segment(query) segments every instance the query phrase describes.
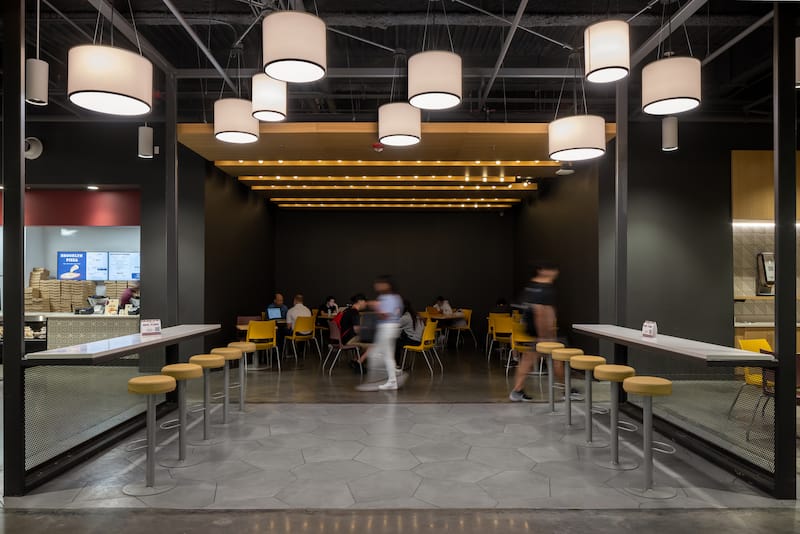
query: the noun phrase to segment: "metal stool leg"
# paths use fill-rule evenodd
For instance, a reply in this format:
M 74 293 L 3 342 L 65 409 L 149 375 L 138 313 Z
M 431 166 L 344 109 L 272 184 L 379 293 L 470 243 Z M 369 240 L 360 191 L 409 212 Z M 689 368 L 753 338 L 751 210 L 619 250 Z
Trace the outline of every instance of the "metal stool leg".
M 132 496 L 144 496 L 160 494 L 173 488 L 176 484 L 172 481 L 156 486 L 155 479 L 155 459 L 156 427 L 156 395 L 147 395 L 146 401 L 147 405 L 146 418 L 146 434 L 147 444 L 146 446 L 145 485 L 137 484 L 130 484 L 125 486 L 122 490 L 124 494 Z
M 178 406 L 178 455 L 177 459 L 173 457 L 163 458 L 158 461 L 159 465 L 170 468 L 177 468 L 193 466 L 205 460 L 202 456 L 197 456 L 191 459 L 187 459 L 187 444 L 188 414 L 186 406 L 186 380 L 177 380 Z
M 617 470 L 631 470 L 638 467 L 638 463 L 634 461 L 627 461 L 629 460 L 620 461 L 619 456 L 619 389 L 621 384 L 617 382 L 610 382 L 611 394 L 610 421 L 610 426 L 611 438 L 610 442 L 611 452 L 611 461 L 606 461 L 596 462 L 596 465 L 610 469 Z
M 228 424 L 229 405 L 230 397 L 229 393 L 230 373 L 230 368 L 229 361 L 225 359 L 225 363 L 223 369 L 223 424 Z
M 644 488 L 625 488 L 625 491 L 637 496 L 655 499 L 667 499 L 675 497 L 677 493 L 676 488 L 666 487 L 653 487 L 653 429 L 652 396 L 643 396 L 643 434 L 644 480 Z
M 585 435 L 582 440 L 577 436 L 568 436 L 565 440 L 585 448 L 601 448 L 609 445 L 608 441 L 594 438 L 593 434 L 592 391 L 592 370 L 584 370 L 585 378 L 584 411 L 585 409 Z M 569 398 L 569 393 L 567 390 L 566 394 Z
M 571 370 L 569 361 L 564 361 L 564 374 L 565 396 L 565 406 L 566 414 L 567 426 L 572 426 L 571 394 Z
M 550 412 L 555 412 L 554 385 L 553 359 L 551 354 L 547 354 L 548 372 L 548 400 L 549 404 Z
M 210 434 L 210 399 L 211 395 L 210 388 L 210 369 L 204 368 L 203 372 L 204 390 L 204 394 L 203 403 L 204 407 L 203 420 L 203 439 L 208 441 Z
M 239 380 L 240 384 L 239 388 L 239 411 L 244 413 L 245 409 L 246 387 L 246 367 L 245 369 L 246 361 L 246 357 L 244 354 L 243 357 L 239 362 Z

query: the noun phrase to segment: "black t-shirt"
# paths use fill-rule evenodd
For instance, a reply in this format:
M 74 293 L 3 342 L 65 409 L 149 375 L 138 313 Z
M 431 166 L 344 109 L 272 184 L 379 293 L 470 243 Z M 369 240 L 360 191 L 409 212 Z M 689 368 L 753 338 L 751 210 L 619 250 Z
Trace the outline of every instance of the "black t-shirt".
M 522 301 L 527 304 L 523 319 L 526 325 L 526 329 L 528 334 L 535 337 L 537 336 L 533 306 L 536 304 L 550 306 L 555 306 L 556 302 L 556 294 L 554 285 L 550 283 L 530 282 L 525 287 Z
M 341 336 L 341 340 L 343 344 L 348 343 L 356 334 L 354 326 L 360 324 L 359 311 L 352 307 L 348 307 L 343 313 L 340 324 Z

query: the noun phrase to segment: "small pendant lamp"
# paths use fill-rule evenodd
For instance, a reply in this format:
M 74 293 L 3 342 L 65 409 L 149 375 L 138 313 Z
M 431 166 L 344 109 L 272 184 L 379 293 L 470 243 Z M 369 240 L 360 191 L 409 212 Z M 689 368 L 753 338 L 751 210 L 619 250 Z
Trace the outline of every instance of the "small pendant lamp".
M 551 121 L 548 126 L 548 136 L 549 154 L 552 159 L 558 161 L 578 161 L 596 158 L 605 154 L 606 147 L 605 132 L 605 122 L 602 117 L 594 115 L 575 115 Z
M 252 143 L 259 139 L 259 121 L 252 114 L 252 103 L 248 100 L 240 98 L 222 98 L 214 102 L 214 130 L 215 138 L 222 142 L 238 144 Z
M 585 74 L 588 81 L 596 83 L 607 83 L 616 81 L 628 76 L 630 64 L 629 26 L 627 22 L 619 20 L 607 20 L 587 27 L 584 34 Z
M 699 59 L 685 56 L 671 56 L 653 62 L 645 66 L 642 71 L 642 110 L 646 113 L 654 115 L 671 115 L 691 110 L 699 106 L 701 101 L 701 63 Z
M 410 146 L 419 143 L 421 138 L 421 110 L 405 102 L 396 102 L 382 105 L 378 110 L 378 126 L 380 143 L 389 146 Z
M 262 24 L 263 33 L 262 38 L 264 65 L 264 72 L 273 79 L 294 83 L 306 83 L 318 80 L 325 76 L 327 69 L 327 39 L 325 22 L 320 18 L 308 13 L 297 11 L 277 11 L 265 17 Z
M 124 116 L 134 116 L 148 113 L 152 107 L 153 68 L 150 61 L 138 54 L 119 48 L 100 45 L 79 45 L 70 49 L 68 55 L 68 72 L 67 93 L 71 102 L 83 108 L 100 113 Z
M 258 121 L 273 122 L 279 122 L 286 119 L 287 107 L 287 86 L 286 82 L 273 79 L 262 73 L 258 73 L 252 77 L 252 114 Z
M 145 125 L 138 127 L 138 149 L 137 154 L 139 158 L 146 159 L 152 159 L 154 156 L 153 131 L 152 127 Z
M 678 142 L 678 118 L 673 116 L 669 116 L 662 119 L 662 151 L 669 152 L 678 150 L 679 147 Z

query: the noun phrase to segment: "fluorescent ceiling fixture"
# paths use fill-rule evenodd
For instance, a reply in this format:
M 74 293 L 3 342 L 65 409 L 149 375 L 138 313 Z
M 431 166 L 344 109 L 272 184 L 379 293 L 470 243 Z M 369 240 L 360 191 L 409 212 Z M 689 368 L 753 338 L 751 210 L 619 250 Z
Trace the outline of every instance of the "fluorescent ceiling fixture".
M 258 73 L 252 77 L 252 114 L 257 120 L 267 122 L 279 122 L 286 119 L 287 107 L 287 87 L 286 82 L 273 79 L 262 73 Z
M 60 231 L 60 235 L 63 237 L 69 237 L 74 235 L 78 233 L 78 230 L 76 229 L 61 228 Z
M 578 161 L 592 159 L 605 155 L 605 122 L 602 117 L 594 115 L 577 115 L 551 121 L 548 126 L 548 142 L 550 157 L 558 161 Z
M 409 103 L 415 107 L 428 110 L 439 110 L 452 108 L 460 104 L 462 97 L 462 62 L 461 57 L 454 53 L 445 51 L 428 51 L 414 54 L 408 61 L 408 87 Z
M 134 116 L 148 113 L 152 108 L 153 78 L 153 67 L 149 60 L 135 53 L 120 48 L 98 45 L 81 45 L 70 49 L 68 55 L 68 78 L 67 93 L 71 102 L 83 108 L 100 113 L 124 116 Z
M 699 106 L 701 101 L 701 60 L 691 57 L 681 57 L 675 56 L 658 60 L 645 66 L 642 71 L 642 110 L 646 113 L 654 115 L 672 115 L 688 111 Z
M 616 81 L 628 75 L 630 67 L 629 27 L 627 22 L 619 20 L 609 20 L 594 24 L 586 28 L 584 35 L 585 72 L 587 80 L 594 83 L 607 83 Z
M 214 131 L 216 139 L 223 142 L 237 144 L 243 144 L 255 142 L 259 139 L 259 121 L 251 115 L 252 104 L 249 100 L 237 98 L 224 98 L 217 100 L 214 104 Z
M 415 145 L 421 141 L 421 113 L 419 109 L 405 102 L 396 102 L 381 105 L 378 110 L 378 130 L 379 140 L 383 145 L 399 147 Z
M 262 26 L 263 31 L 262 46 L 263 44 L 264 72 L 273 79 L 294 83 L 306 83 L 318 80 L 325 76 L 327 68 L 327 39 L 325 22 L 320 18 L 308 13 L 296 11 L 280 11 L 272 13 L 264 18 Z

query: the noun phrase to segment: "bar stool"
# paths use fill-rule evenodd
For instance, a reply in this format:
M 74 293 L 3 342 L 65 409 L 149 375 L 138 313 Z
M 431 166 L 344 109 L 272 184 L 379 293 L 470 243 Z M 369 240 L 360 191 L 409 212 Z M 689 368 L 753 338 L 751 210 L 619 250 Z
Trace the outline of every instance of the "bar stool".
M 555 361 L 560 361 L 564 363 L 564 377 L 565 399 L 565 408 L 566 412 L 567 426 L 572 426 L 571 398 L 571 378 L 570 374 L 571 368 L 570 361 L 573 356 L 578 356 L 584 354 L 583 350 L 576 348 L 556 348 L 551 351 L 551 358 Z
M 555 412 L 555 404 L 553 392 L 554 384 L 553 367 L 552 350 L 564 348 L 564 344 L 557 342 L 538 342 L 535 348 L 536 352 L 547 356 L 548 366 L 548 399 L 551 414 Z
M 189 380 L 199 378 L 203 376 L 203 368 L 198 365 L 190 363 L 180 363 L 164 366 L 161 370 L 161 374 L 174 378 L 177 383 L 178 401 L 178 443 L 179 453 L 177 459 L 173 458 L 162 459 L 159 463 L 161 466 L 173 468 L 180 467 L 187 467 L 202 462 L 201 458 L 191 462 L 186 459 L 187 455 L 186 433 L 187 425 L 186 396 L 186 382 Z
M 668 396 L 672 394 L 672 381 L 663 378 L 650 376 L 635 376 L 629 378 L 625 378 L 623 382 L 623 388 L 627 393 L 643 396 L 643 447 L 645 478 L 643 488 L 625 488 L 626 492 L 636 496 L 657 499 L 668 499 L 673 497 L 678 493 L 673 487 L 653 487 L 653 433 L 652 400 L 654 396 Z
M 223 424 L 228 424 L 228 419 L 230 399 L 229 390 L 231 389 L 230 382 L 230 361 L 241 360 L 243 355 L 242 350 L 237 348 L 225 347 L 211 349 L 211 354 L 219 355 L 224 358 L 223 374 Z M 244 387 L 241 381 L 239 385 L 240 391 L 240 411 L 243 411 L 243 398 L 241 394 Z
M 597 366 L 606 364 L 605 358 L 599 356 L 580 355 L 571 357 L 570 364 L 573 369 L 583 370 L 585 377 L 585 386 L 586 390 L 584 395 L 585 403 L 585 441 L 576 440 L 569 440 L 580 446 L 591 448 L 596 448 L 608 446 L 608 442 L 604 440 L 599 440 L 593 439 L 592 400 L 592 372 Z
M 629 366 L 608 364 L 604 365 L 600 365 L 594 368 L 594 377 L 599 381 L 610 381 L 611 403 L 610 410 L 611 456 L 611 460 L 606 462 L 595 462 L 599 466 L 615 470 L 631 470 L 638 467 L 638 463 L 631 461 L 626 461 L 620 462 L 619 455 L 619 388 L 621 383 L 626 379 L 635 376 L 635 369 Z
M 225 367 L 225 360 L 221 355 L 211 354 L 202 354 L 190 357 L 189 362 L 200 366 L 203 370 L 203 385 L 204 389 L 203 400 L 203 442 L 195 443 L 199 445 L 206 445 L 211 443 L 209 435 L 210 435 L 210 373 L 211 369 L 220 368 Z
M 239 382 L 240 380 L 239 411 L 242 412 L 246 411 L 245 410 L 246 386 L 247 354 L 252 353 L 254 367 L 256 366 L 257 348 L 256 344 L 252 342 L 233 342 L 228 344 L 228 347 L 238 349 L 242 351 L 242 360 L 239 367 L 240 371 Z
M 146 475 L 145 484 L 138 483 L 125 485 L 122 490 L 124 494 L 131 496 L 148 496 L 163 493 L 175 487 L 175 482 L 170 480 L 157 486 L 155 484 L 155 452 L 156 430 L 156 396 L 176 390 L 176 382 L 173 377 L 161 375 L 150 375 L 133 377 L 128 382 L 128 392 L 146 396 L 147 409 L 146 416 Z

